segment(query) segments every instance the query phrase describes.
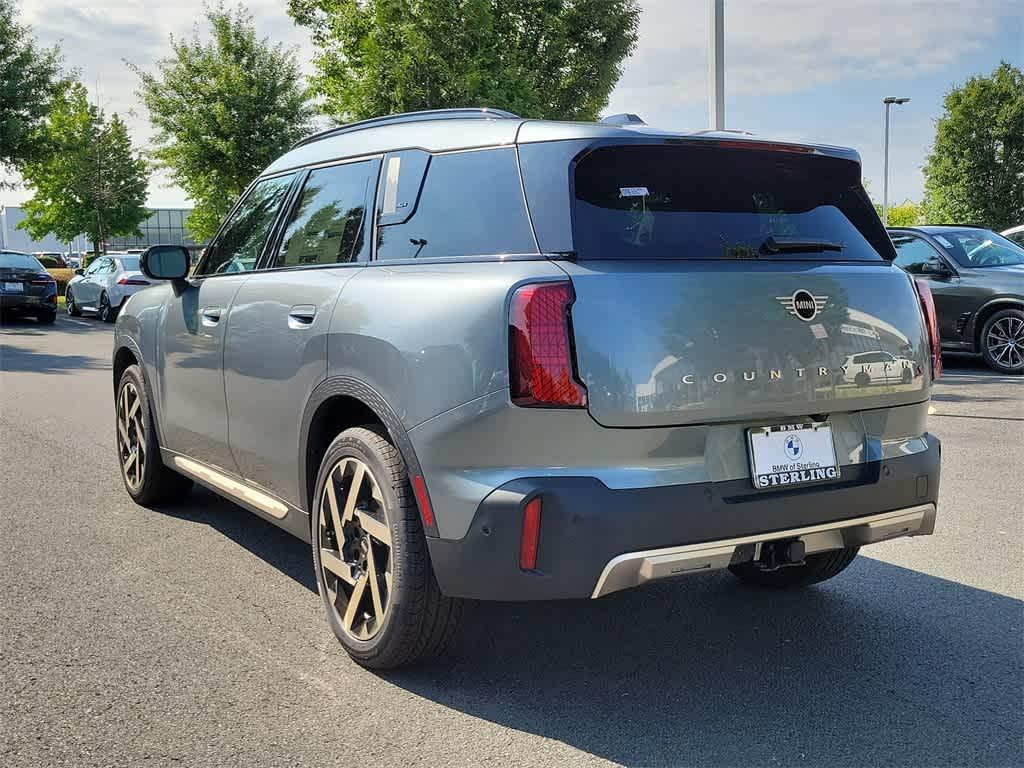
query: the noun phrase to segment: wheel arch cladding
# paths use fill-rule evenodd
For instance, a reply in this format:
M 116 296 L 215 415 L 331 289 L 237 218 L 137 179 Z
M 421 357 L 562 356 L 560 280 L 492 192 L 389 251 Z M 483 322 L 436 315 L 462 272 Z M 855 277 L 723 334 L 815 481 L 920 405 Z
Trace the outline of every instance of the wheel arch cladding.
M 131 365 L 141 365 L 139 359 L 131 348 L 127 346 L 120 346 L 116 351 L 113 358 L 113 387 L 116 395 L 117 389 L 124 371 Z
M 332 440 L 345 429 L 366 424 L 378 424 L 384 427 L 404 460 L 410 480 L 422 473 L 411 442 L 397 413 L 373 388 L 361 381 L 348 377 L 333 377 L 324 381 L 314 390 L 304 410 L 300 434 L 299 457 L 299 483 L 308 512 L 312 512 L 316 480 L 321 459 Z M 426 536 L 437 537 L 436 523 L 426 524 L 420 502 L 414 493 Z

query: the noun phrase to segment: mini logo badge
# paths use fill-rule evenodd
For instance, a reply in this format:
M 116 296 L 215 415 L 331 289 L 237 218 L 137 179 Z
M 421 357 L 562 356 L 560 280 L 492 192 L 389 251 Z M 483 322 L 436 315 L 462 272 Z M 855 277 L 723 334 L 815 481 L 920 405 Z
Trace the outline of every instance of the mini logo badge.
M 792 461 L 798 460 L 802 454 L 802 442 L 799 437 L 794 434 L 789 434 L 784 441 L 784 449 L 788 459 Z
M 779 296 L 775 297 L 788 312 L 802 320 L 807 321 L 813 320 L 826 305 L 829 296 L 816 296 L 805 290 L 801 289 L 796 291 L 790 296 Z

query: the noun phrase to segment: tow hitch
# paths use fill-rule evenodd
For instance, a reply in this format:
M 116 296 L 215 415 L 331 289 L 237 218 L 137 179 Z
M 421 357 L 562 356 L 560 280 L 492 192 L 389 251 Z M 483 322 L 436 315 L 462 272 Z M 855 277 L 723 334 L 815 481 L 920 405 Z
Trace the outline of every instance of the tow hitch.
M 792 539 L 760 543 L 760 554 L 755 559 L 756 564 L 761 571 L 771 572 L 786 567 L 800 566 L 805 564 L 805 543 L 799 539 Z

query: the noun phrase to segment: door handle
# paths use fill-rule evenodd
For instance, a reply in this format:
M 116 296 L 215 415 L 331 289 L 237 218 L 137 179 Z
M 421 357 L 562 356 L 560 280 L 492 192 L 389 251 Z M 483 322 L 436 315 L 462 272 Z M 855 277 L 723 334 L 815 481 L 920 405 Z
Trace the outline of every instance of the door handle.
M 315 305 L 299 305 L 291 308 L 288 315 L 288 327 L 295 329 L 301 329 L 310 327 L 315 319 L 316 309 Z
M 200 310 L 203 325 L 209 327 L 216 326 L 220 321 L 223 311 L 223 307 L 205 307 Z

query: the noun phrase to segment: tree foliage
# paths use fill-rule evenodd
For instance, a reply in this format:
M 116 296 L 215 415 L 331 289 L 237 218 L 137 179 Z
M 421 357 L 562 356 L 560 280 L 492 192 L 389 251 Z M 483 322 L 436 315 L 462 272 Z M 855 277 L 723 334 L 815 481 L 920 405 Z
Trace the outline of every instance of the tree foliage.
M 149 214 L 144 206 L 148 182 L 148 171 L 145 163 L 134 150 L 125 125 L 115 113 L 108 121 L 102 110 L 88 102 L 86 90 L 81 84 L 71 84 L 54 99 L 46 123 L 36 134 L 43 149 L 37 158 L 26 163 L 22 170 L 23 181 L 34 196 L 24 204 L 26 218 L 17 225 L 37 240 L 50 233 L 67 242 L 84 231 L 98 252 L 103 241 L 111 237 L 137 234 L 139 225 Z
M 991 76 L 970 78 L 963 86 L 954 88 L 945 96 L 943 116 L 937 121 L 935 144 L 925 167 L 925 214 L 929 223 L 958 222 L 983 224 L 997 230 L 1024 222 L 1024 72 L 1003 61 Z
M 924 223 L 921 206 L 909 200 L 907 200 L 900 204 L 890 206 L 888 210 L 887 221 L 883 223 L 887 226 L 893 226 L 900 227 L 913 226 Z M 882 214 L 882 207 L 880 203 L 874 203 L 875 209 L 880 218 Z
M 189 40 L 171 38 L 172 56 L 158 62 L 155 75 L 133 68 L 141 79 L 140 93 L 155 128 L 155 159 L 196 204 L 186 227 L 199 239 L 210 238 L 236 198 L 259 172 L 310 130 L 311 110 L 294 51 L 257 38 L 251 16 L 240 7 L 233 12 L 220 6 L 206 11 L 213 38 L 208 41 L 201 40 L 197 29 Z
M 317 75 L 313 83 L 323 99 L 323 111 L 340 119 L 360 119 L 385 114 L 426 109 L 485 105 L 503 108 L 528 117 L 559 119 L 594 119 L 606 106 L 610 93 L 621 74 L 621 63 L 636 45 L 639 10 L 636 0 L 289 0 L 289 11 L 299 24 L 309 27 L 321 52 L 315 61 Z
M 24 162 L 36 156 L 39 150 L 39 131 L 52 99 L 60 88 L 58 49 L 41 49 L 34 40 L 29 28 L 19 23 L 13 0 L 0 0 L 0 167 L 18 170 Z

